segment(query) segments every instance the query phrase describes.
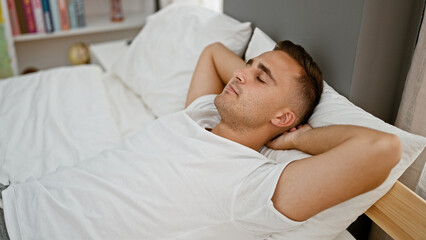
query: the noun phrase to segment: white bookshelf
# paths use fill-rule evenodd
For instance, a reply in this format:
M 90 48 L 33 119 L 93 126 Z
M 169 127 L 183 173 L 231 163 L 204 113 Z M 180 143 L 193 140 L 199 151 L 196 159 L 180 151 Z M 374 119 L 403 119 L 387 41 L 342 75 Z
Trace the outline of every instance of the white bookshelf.
M 120 22 L 112 22 L 110 19 L 110 0 L 84 0 L 86 21 L 86 27 L 82 28 L 72 29 L 65 31 L 56 31 L 52 33 L 43 33 L 23 34 L 12 37 L 12 46 L 13 54 L 17 63 L 15 68 L 17 74 L 21 73 L 26 67 L 35 67 L 41 70 L 60 66 L 69 65 L 67 54 L 69 47 L 76 42 L 83 42 L 89 45 L 95 43 L 125 39 L 130 39 L 136 36 L 143 26 L 147 17 L 155 11 L 155 0 L 122 0 L 122 4 L 124 15 L 124 21 Z
M 126 17 L 125 21 L 119 22 L 112 22 L 104 15 L 91 16 L 86 18 L 87 26 L 83 28 L 72 29 L 65 31 L 61 31 L 50 33 L 44 33 L 26 34 L 20 35 L 13 37 L 14 42 L 20 42 L 36 40 L 45 39 L 64 37 L 71 36 L 89 34 L 99 33 L 113 31 L 127 30 L 135 28 L 140 28 L 144 25 L 146 17 L 150 14 L 147 13 L 133 12 L 131 13 L 126 13 Z

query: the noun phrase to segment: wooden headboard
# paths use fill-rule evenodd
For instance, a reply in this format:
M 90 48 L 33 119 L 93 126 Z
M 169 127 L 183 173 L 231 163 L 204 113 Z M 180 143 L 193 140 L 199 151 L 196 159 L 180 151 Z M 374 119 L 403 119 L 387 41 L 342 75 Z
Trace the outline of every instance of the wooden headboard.
M 249 21 L 261 29 L 276 41 L 288 39 L 305 47 L 322 69 L 325 80 L 340 93 L 362 108 L 389 123 L 393 123 L 398 109 L 403 88 L 419 29 L 424 1 L 420 0 L 389 1 L 385 0 L 368 1 L 364 0 L 351 1 L 331 0 L 314 1 L 310 0 L 224 0 L 223 12 L 241 21 Z

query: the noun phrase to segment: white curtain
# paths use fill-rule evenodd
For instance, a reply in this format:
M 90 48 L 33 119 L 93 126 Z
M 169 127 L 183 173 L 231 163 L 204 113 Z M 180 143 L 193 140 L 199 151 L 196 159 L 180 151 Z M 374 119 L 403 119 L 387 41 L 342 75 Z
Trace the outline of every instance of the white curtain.
M 419 38 L 415 50 L 408 75 L 405 84 L 402 98 L 395 125 L 396 126 L 406 131 L 419 135 L 426 136 L 426 17 L 424 17 L 422 23 Z M 414 191 L 426 200 L 426 170 L 425 166 L 426 158 L 426 150 L 424 150 L 420 156 L 416 160 L 399 179 L 402 183 Z M 373 224 L 370 235 L 370 240 L 384 240 L 393 239 L 377 226 L 377 225 Z
M 419 37 L 405 85 L 403 94 L 395 125 L 402 129 L 415 134 L 426 136 L 426 23 L 426 19 L 424 17 Z M 423 152 L 401 177 L 400 181 L 416 192 L 426 200 L 426 172 L 425 168 L 426 156 L 426 151 Z

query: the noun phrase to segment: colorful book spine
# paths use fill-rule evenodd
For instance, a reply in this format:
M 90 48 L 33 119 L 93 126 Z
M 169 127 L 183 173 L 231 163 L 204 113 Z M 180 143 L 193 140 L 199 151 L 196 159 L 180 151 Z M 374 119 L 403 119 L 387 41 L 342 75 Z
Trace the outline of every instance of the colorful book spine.
M 52 23 L 53 31 L 61 31 L 61 27 L 59 13 L 57 2 L 57 0 L 45 0 L 49 3 L 51 16 L 52 20 Z
M 31 0 L 22 0 L 23 2 L 23 7 L 26 21 L 28 32 L 29 33 L 36 33 L 37 31 L 34 15 L 32 7 Z
M 42 0 L 42 5 L 44 22 L 45 30 L 48 33 L 50 33 L 54 31 L 54 28 L 52 18 L 52 13 L 49 2 L 48 0 Z
M 35 21 L 38 34 L 39 33 L 44 33 L 46 32 L 43 17 L 43 9 L 42 5 L 41 0 L 31 0 L 34 16 Z
M 9 16 L 12 32 L 13 35 L 15 36 L 20 35 L 21 31 L 20 32 L 19 22 L 18 18 L 15 4 L 14 0 L 7 0 L 7 4 Z
M 61 29 L 64 30 L 68 30 L 70 29 L 70 25 L 68 12 L 67 7 L 66 0 L 58 0 L 58 6 L 60 19 L 61 25 Z
M 77 22 L 77 18 L 76 11 L 75 7 L 73 3 L 73 0 L 66 0 L 68 11 L 70 26 L 71 29 L 74 29 L 78 27 Z
M 84 1 L 82 0 L 73 0 L 73 4 L 74 2 L 77 18 L 77 23 L 78 27 L 85 27 L 86 25 L 85 13 L 84 6 Z
M 18 18 L 19 25 L 21 33 L 22 34 L 28 33 L 28 31 L 26 23 L 25 15 L 24 11 L 23 4 L 22 0 L 15 0 L 15 5 Z

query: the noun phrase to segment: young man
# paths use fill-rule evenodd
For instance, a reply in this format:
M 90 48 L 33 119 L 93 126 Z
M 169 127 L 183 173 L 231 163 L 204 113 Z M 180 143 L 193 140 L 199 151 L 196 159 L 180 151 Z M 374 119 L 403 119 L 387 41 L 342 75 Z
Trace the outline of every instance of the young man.
M 218 42 L 206 48 L 200 57 L 191 82 L 186 105 L 190 104 L 194 99 L 207 94 L 219 94 L 214 101 L 221 118 L 220 122 L 211 132 L 251 148 L 257 151 L 265 144 L 274 149 L 297 149 L 313 155 L 313 157 L 293 162 L 286 167 L 280 178 L 272 200 L 276 209 L 289 218 L 298 221 L 303 221 L 325 209 L 375 188 L 384 181 L 393 167 L 398 163 L 401 156 L 399 137 L 370 129 L 353 126 L 335 126 L 313 129 L 308 125 L 299 125 L 306 122 L 318 103 L 322 89 L 322 75 L 316 64 L 303 48 L 287 40 L 277 44 L 273 51 L 264 53 L 246 63 L 241 58 Z
M 400 158 L 400 144 L 397 137 L 370 129 L 352 126 L 335 126 L 313 129 L 308 125 L 302 125 L 319 99 L 322 77 L 313 61 L 302 48 L 284 41 L 277 50 L 260 55 L 246 63 L 220 44 L 212 44 L 203 51 L 196 68 L 188 95 L 188 109 L 158 119 L 117 148 L 105 151 L 95 158 L 83 161 L 75 166 L 58 168 L 56 172 L 19 184 L 12 184 L 2 193 L 8 235 L 13 239 L 232 239 L 265 239 L 273 233 L 293 229 L 310 217 L 325 209 L 378 186 Z M 298 149 L 315 155 L 287 164 L 278 164 L 257 152 L 265 144 L 276 149 Z M 213 100 L 217 110 L 212 108 Z

